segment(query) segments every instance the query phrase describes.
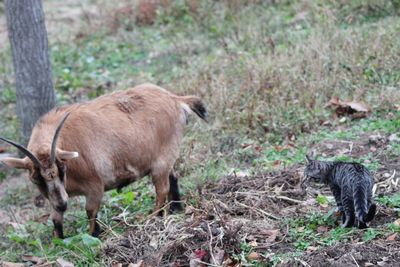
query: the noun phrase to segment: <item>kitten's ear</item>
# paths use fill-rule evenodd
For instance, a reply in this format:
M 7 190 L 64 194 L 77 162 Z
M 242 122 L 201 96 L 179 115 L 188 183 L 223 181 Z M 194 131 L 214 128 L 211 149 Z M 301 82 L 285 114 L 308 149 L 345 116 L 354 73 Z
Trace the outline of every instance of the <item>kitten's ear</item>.
M 311 157 L 308 155 L 306 155 L 307 164 L 308 163 L 309 163 L 313 161 Z

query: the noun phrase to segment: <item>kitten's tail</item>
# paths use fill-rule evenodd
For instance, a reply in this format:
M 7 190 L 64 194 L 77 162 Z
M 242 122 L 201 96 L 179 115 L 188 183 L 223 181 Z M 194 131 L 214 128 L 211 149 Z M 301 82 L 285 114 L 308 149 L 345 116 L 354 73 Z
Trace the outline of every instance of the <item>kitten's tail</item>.
M 368 196 L 367 189 L 365 185 L 359 185 L 361 186 L 356 186 L 353 194 L 355 213 L 358 220 L 363 223 L 366 223 L 370 221 L 374 218 L 376 210 L 376 204 L 371 204 L 369 208 L 368 205 Z

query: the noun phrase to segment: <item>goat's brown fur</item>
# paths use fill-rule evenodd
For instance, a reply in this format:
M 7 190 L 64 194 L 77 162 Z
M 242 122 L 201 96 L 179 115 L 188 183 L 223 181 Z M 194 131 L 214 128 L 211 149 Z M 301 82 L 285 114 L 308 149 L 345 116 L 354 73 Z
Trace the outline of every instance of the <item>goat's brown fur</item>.
M 121 187 L 150 174 L 156 190 L 156 201 L 155 210 L 160 210 L 165 202 L 170 190 L 169 177 L 173 166 L 179 154 L 179 149 L 186 120 L 187 113 L 190 109 L 204 119 L 206 112 L 199 98 L 195 97 L 183 97 L 177 96 L 160 87 L 150 84 L 142 84 L 134 88 L 105 95 L 86 103 L 69 105 L 53 109 L 42 117 L 35 125 L 27 149 L 38 158 L 44 169 L 40 171 L 45 180 L 60 174 L 60 168 L 66 167 L 65 188 L 68 196 L 82 195 L 86 196 L 86 208 L 90 223 L 90 233 L 96 235 L 97 227 L 95 220 L 104 192 L 108 190 Z M 62 128 L 57 145 L 57 166 L 49 166 L 49 157 L 53 136 L 58 124 L 68 112 L 69 116 Z M 2 160 L 9 166 L 29 169 L 31 178 L 36 184 L 35 177 L 37 171 L 34 167 L 32 161 L 26 158 L 20 161 L 11 158 Z M 55 224 L 56 235 L 62 236 L 62 222 L 63 212 L 54 208 L 53 220 Z M 77 155 L 72 152 L 79 152 L 79 158 L 72 160 L 68 160 Z M 45 188 L 41 190 L 46 197 L 48 192 L 44 192 Z

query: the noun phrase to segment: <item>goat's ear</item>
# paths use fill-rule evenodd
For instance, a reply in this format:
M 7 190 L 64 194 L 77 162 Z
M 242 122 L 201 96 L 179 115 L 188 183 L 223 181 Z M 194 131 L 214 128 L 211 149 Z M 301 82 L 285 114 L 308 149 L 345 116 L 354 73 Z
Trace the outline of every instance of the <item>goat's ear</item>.
M 308 163 L 309 163 L 313 161 L 313 159 L 308 155 L 306 155 L 307 164 Z
M 13 168 L 22 169 L 29 169 L 28 161 L 26 158 L 22 159 L 18 158 L 6 157 L 7 158 L 0 159 L 0 163 L 1 162 L 9 167 Z
M 79 157 L 79 153 L 77 152 L 67 151 L 59 149 L 57 149 L 57 157 L 61 160 L 65 161 L 75 158 Z

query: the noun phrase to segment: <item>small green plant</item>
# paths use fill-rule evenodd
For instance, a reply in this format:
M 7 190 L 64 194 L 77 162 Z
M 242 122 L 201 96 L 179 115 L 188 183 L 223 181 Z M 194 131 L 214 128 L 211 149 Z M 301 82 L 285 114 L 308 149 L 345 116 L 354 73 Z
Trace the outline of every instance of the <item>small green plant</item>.
M 329 201 L 327 197 L 323 195 L 318 195 L 316 199 L 317 203 L 321 205 L 325 205 L 329 203 Z
M 313 213 L 305 218 L 296 219 L 288 221 L 289 227 L 289 233 L 288 238 L 295 243 L 293 244 L 297 250 L 302 251 L 306 250 L 309 246 L 332 245 L 341 240 L 344 240 L 349 235 L 353 233 L 352 229 L 337 227 L 336 223 L 336 219 L 333 212 L 327 213 L 329 214 Z
M 368 228 L 365 232 L 363 236 L 363 241 L 368 241 L 372 240 L 381 235 L 382 235 L 382 232 L 373 228 Z
M 397 193 L 390 196 L 387 195 L 383 196 L 377 198 L 377 201 L 381 204 L 391 208 L 400 208 L 400 193 Z

